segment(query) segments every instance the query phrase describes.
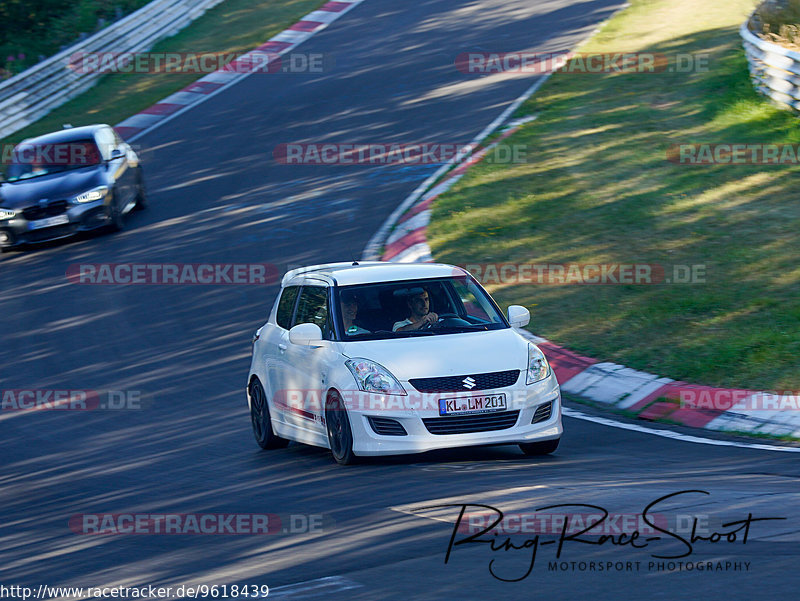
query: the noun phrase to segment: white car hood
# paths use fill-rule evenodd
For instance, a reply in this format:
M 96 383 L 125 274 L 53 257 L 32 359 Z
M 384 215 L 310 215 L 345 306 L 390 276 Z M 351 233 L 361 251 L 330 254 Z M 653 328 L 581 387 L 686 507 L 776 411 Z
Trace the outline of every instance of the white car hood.
M 384 366 L 398 379 L 404 381 L 415 378 L 477 374 L 515 369 L 527 370 L 528 342 L 512 329 L 508 328 L 501 330 L 413 337 L 396 339 L 342 343 L 341 352 L 349 358 L 360 357 L 370 359 Z

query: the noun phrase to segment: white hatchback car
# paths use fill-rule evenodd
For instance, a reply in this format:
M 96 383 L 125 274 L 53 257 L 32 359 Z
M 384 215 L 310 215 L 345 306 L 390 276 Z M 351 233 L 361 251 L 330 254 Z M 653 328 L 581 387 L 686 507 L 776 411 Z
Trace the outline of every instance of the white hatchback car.
M 527 325 L 531 316 L 526 308 L 512 305 L 505 317 L 490 296 L 467 271 L 450 265 L 356 262 L 311 266 L 287 272 L 267 322 L 255 333 L 247 396 L 255 438 L 262 448 L 283 448 L 290 440 L 331 449 L 336 462 L 347 465 L 357 457 L 423 452 L 434 449 L 480 445 L 518 444 L 526 454 L 546 454 L 556 450 L 562 433 L 560 389 L 555 376 L 541 350 L 513 329 Z

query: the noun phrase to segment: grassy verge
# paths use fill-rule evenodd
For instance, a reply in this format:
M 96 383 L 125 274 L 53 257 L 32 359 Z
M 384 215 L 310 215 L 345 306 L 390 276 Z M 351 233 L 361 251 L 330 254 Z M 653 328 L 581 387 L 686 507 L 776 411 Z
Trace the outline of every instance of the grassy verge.
M 708 71 L 616 74 L 555 74 L 518 113 L 540 115 L 506 142 L 527 145 L 527 162 L 520 164 L 480 164 L 435 204 L 429 237 L 435 259 L 451 263 L 507 262 L 524 264 L 561 263 L 645 263 L 666 265 L 669 278 L 672 265 L 704 265 L 705 283 L 645 285 L 539 285 L 508 283 L 488 286 L 501 304 L 519 303 L 532 308 L 532 331 L 586 355 L 693 382 L 743 388 L 800 389 L 800 270 L 796 240 L 800 219 L 799 167 L 742 165 L 688 166 L 667 162 L 666 153 L 671 144 L 712 143 L 800 143 L 797 118 L 770 105 L 753 91 L 737 31 L 757 2 L 753 0 L 632 0 L 631 6 L 614 17 L 581 51 L 586 53 L 645 52 L 703 55 L 708 61 Z
M 179 33 L 158 43 L 151 52 L 203 52 L 236 53 L 245 52 L 263 43 L 309 12 L 325 3 L 321 0 L 227 0 L 205 14 Z M 178 74 L 174 73 L 128 74 L 119 73 L 103 76 L 96 86 L 52 112 L 35 123 L 17 132 L 2 142 L 17 142 L 22 139 L 61 128 L 63 123 L 70 123 L 75 126 L 93 123 L 109 123 L 113 125 L 146 108 L 203 76 L 203 74 Z

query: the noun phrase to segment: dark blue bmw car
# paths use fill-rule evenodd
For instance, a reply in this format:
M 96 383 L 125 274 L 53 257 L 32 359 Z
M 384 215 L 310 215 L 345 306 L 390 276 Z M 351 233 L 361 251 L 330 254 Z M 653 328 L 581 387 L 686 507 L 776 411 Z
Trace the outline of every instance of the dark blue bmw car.
M 0 249 L 61 238 L 104 227 L 114 230 L 122 229 L 128 212 L 146 207 L 146 192 L 139 157 L 110 126 L 101 124 L 67 129 L 22 141 L 9 154 L 5 176 L 0 187 Z

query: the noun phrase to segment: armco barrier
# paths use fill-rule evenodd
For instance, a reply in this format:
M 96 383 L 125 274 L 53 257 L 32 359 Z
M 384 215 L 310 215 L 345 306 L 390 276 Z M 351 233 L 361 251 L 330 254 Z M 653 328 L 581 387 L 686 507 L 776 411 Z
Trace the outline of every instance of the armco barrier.
M 82 41 L 41 62 L 0 84 L 0 139 L 10 135 L 42 117 L 52 110 L 90 88 L 102 74 L 96 73 L 78 73 L 68 67 L 72 55 L 82 52 L 141 52 L 147 50 L 160 40 L 174 34 L 223 0 L 154 0 L 142 8 Z
M 800 53 L 788 49 L 762 39 L 751 32 L 749 26 L 752 16 L 740 27 L 740 33 L 749 65 L 750 74 L 754 85 L 758 91 L 774 100 L 779 105 L 796 110 L 800 110 Z

